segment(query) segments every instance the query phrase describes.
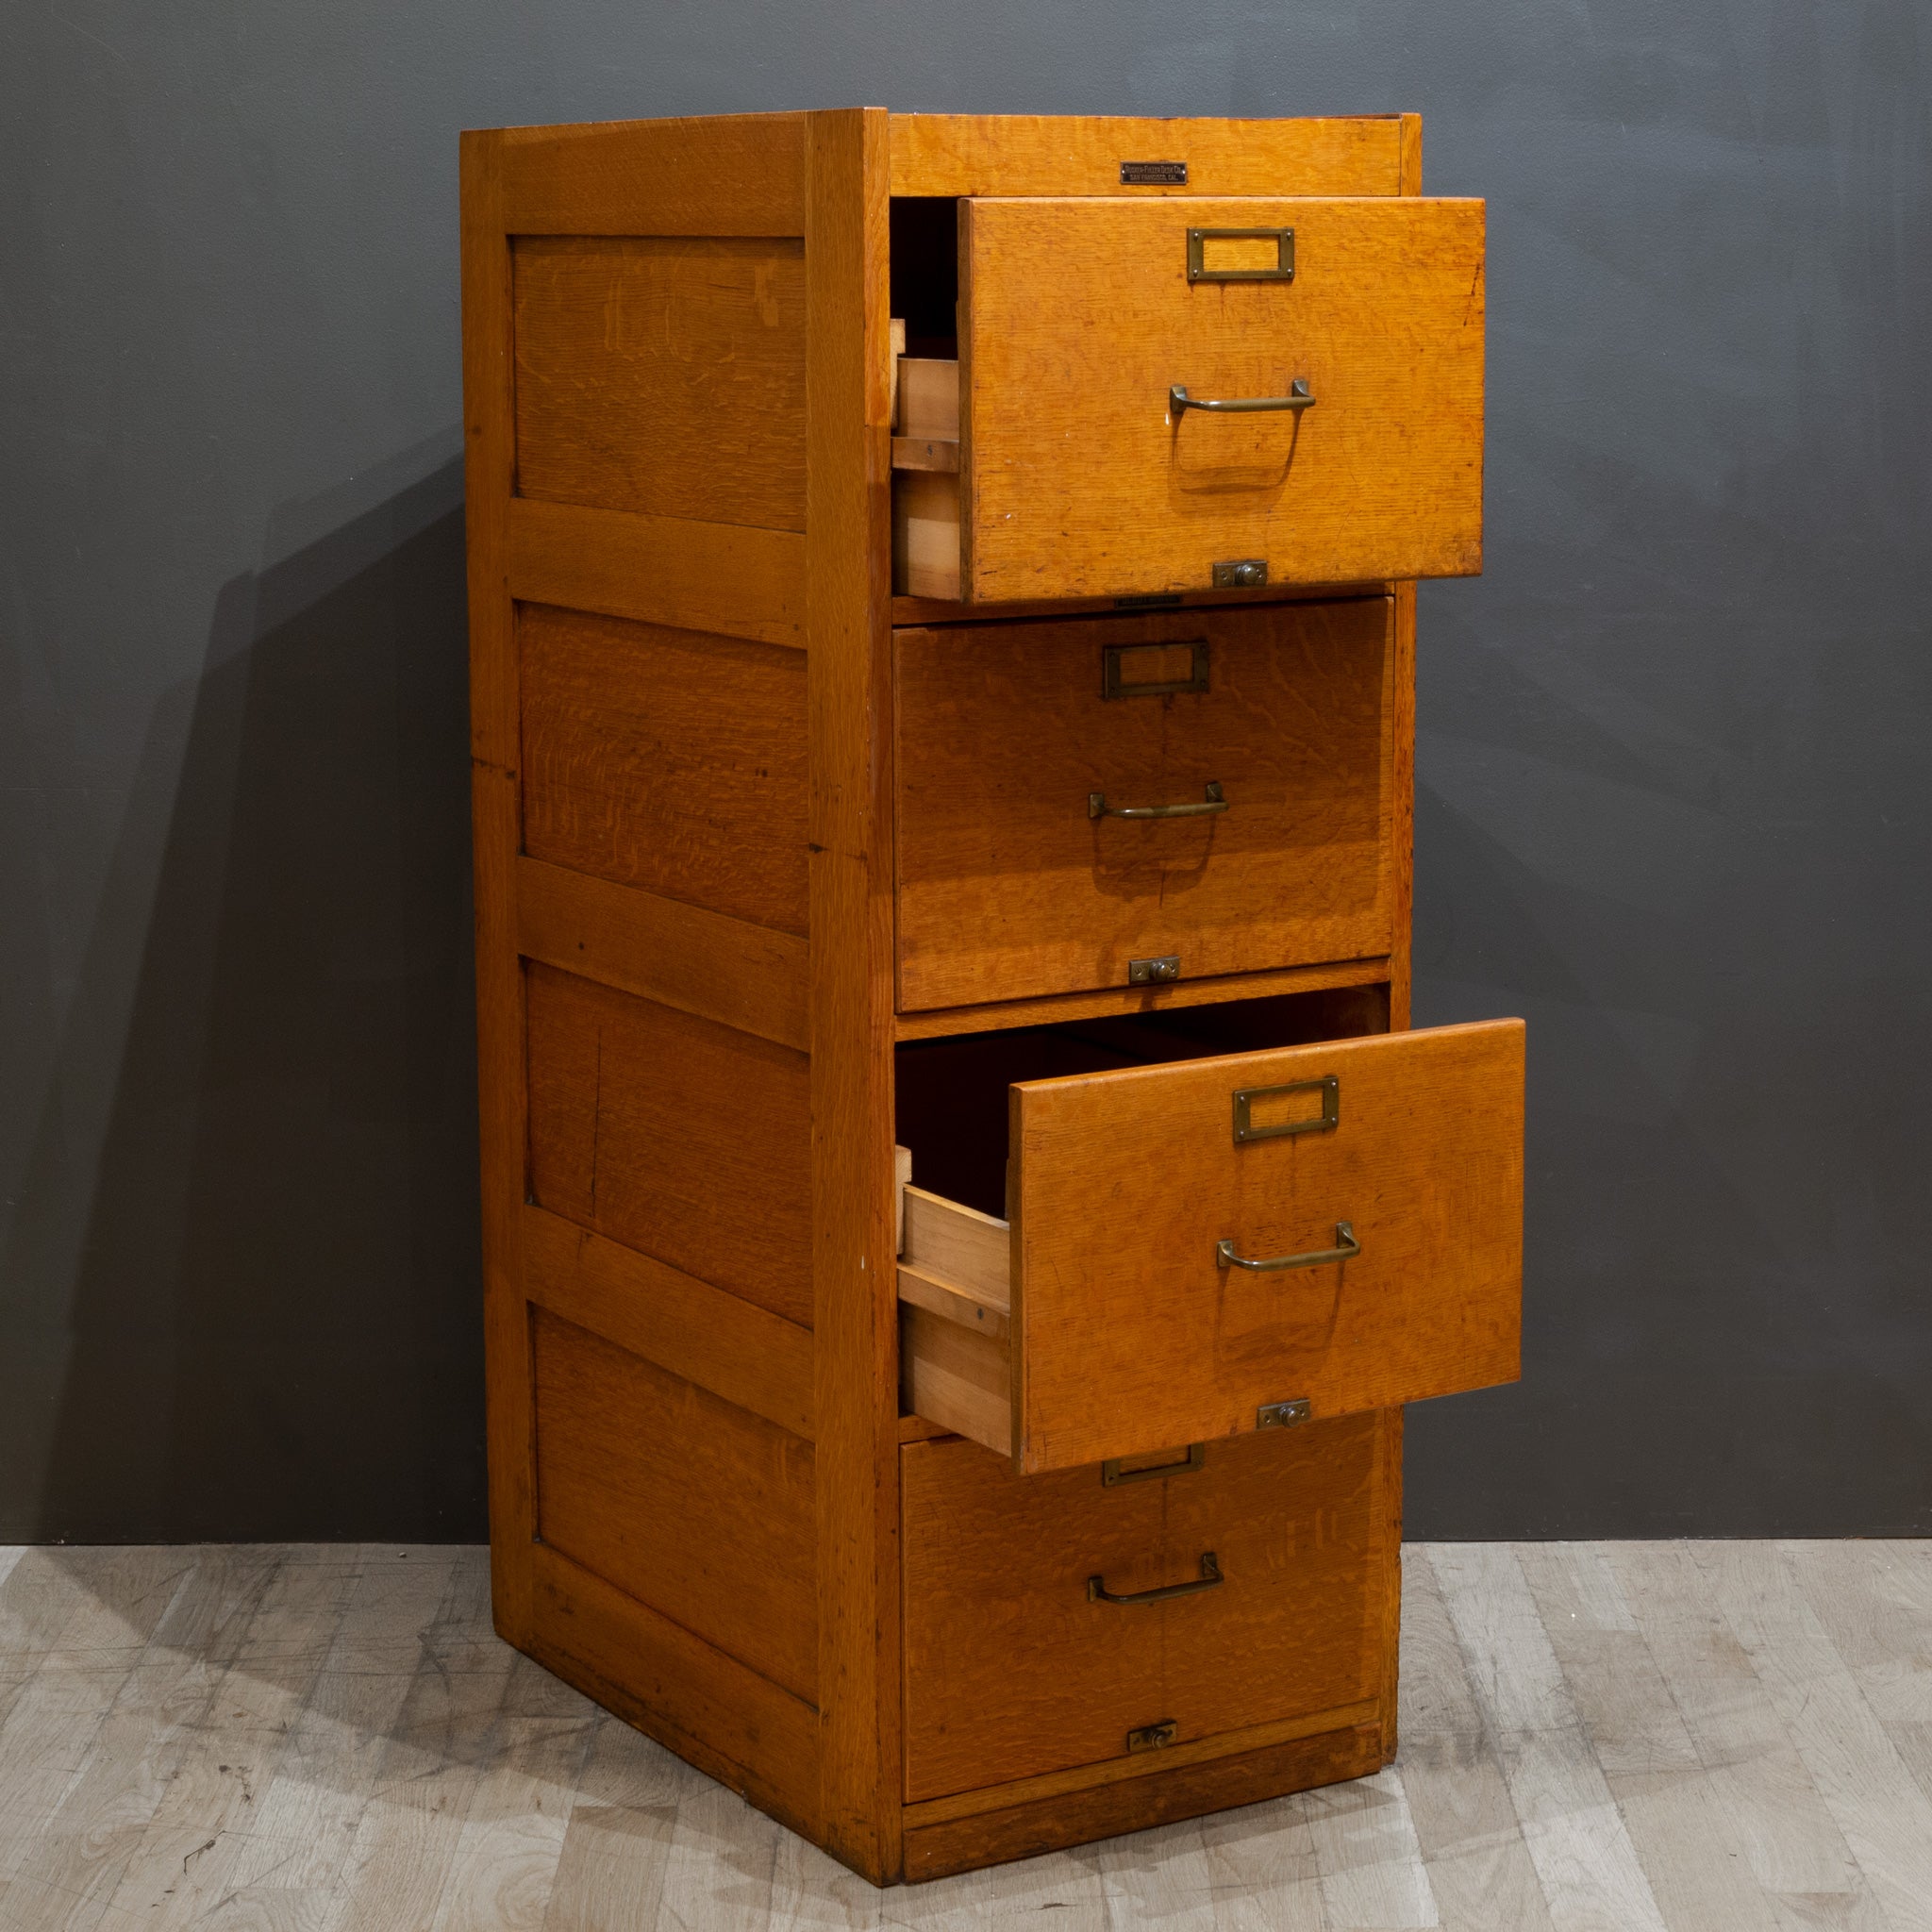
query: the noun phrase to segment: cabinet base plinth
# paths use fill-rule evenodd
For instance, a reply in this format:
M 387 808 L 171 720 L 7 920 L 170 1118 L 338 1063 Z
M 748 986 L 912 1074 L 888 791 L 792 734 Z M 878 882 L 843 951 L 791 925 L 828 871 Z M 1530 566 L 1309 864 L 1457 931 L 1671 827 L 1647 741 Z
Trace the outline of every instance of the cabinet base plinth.
M 909 1825 L 905 1835 L 905 1881 L 920 1882 L 1195 1817 L 1372 1774 L 1386 1762 L 1380 1725 L 1363 1724 L 1225 1757 L 924 1825 Z

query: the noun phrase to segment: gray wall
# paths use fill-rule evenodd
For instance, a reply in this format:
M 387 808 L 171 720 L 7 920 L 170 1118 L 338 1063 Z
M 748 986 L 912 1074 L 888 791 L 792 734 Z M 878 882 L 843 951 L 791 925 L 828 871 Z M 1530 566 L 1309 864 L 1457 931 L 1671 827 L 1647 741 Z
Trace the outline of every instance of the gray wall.
M 1411 1534 L 1500 1536 L 1932 1531 L 1932 1058 L 1928 1037 L 1927 499 L 1932 7 L 1903 0 L 1366 0 L 1361 6 L 663 3 L 223 6 L 212 0 L 17 0 L 0 29 L 0 1538 L 477 1537 L 483 1527 L 467 941 L 455 132 L 463 125 L 870 102 L 974 110 L 1281 114 L 1421 109 L 1429 189 L 1491 200 L 1489 574 L 1422 593 L 1418 1020 L 1525 1013 L 1532 1027 L 1525 1382 L 1411 1411 Z

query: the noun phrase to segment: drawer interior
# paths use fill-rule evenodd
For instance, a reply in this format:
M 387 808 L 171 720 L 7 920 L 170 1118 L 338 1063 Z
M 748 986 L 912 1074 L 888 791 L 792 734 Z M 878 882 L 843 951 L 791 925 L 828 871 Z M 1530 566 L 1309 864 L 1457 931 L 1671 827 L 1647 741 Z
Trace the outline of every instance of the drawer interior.
M 1379 983 L 1039 1026 L 902 1042 L 896 1050 L 896 1141 L 910 1152 L 913 1184 L 988 1215 L 1006 1216 L 1009 1087 L 1021 1082 L 1288 1046 L 1388 1031 L 1388 986 Z

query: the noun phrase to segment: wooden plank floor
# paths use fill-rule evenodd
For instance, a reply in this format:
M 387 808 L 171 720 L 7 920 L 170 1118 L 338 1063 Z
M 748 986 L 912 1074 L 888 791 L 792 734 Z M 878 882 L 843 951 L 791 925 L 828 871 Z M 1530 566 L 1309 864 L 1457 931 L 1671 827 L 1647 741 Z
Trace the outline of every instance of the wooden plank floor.
M 1407 1551 L 1401 1757 L 1380 1777 L 929 1886 L 879 1893 L 507 1649 L 489 1631 L 485 1555 L 477 1549 L 342 1546 L 0 1550 L 0 1925 L 33 1932 L 218 1927 L 227 1932 L 702 1932 L 743 1926 L 969 1928 L 1051 1911 L 1054 1932 L 1145 1924 L 1179 1932 L 1361 1932 L 1440 1925 L 1475 1932 L 1912 1932 L 1932 1926 L 1932 1542 L 1411 1545 Z

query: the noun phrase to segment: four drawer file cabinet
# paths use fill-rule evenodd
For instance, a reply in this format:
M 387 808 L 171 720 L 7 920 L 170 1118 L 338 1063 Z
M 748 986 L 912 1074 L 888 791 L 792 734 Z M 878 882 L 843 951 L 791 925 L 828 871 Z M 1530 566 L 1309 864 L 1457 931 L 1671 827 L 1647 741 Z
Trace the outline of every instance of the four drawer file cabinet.
M 1414 117 L 1261 122 L 908 116 L 863 110 L 477 132 L 463 142 L 463 274 L 491 1521 L 495 1617 L 503 1637 L 875 1881 L 924 1878 L 1373 1772 L 1394 1754 L 1402 1404 L 1512 1379 L 1519 1353 L 1523 1028 L 1514 1021 L 1408 1030 L 1414 579 L 1480 568 L 1484 285 L 1482 204 L 1422 198 Z

